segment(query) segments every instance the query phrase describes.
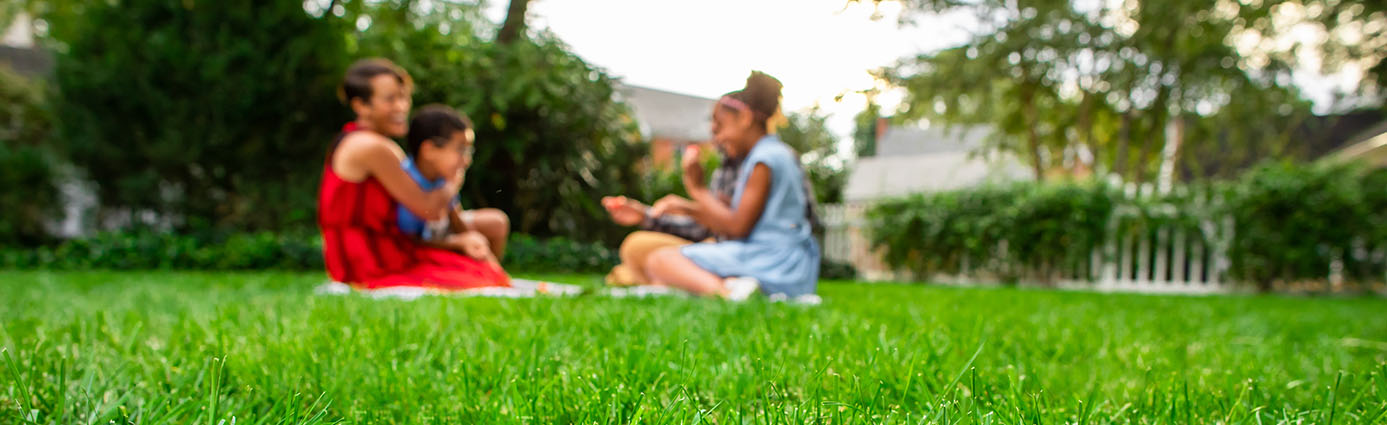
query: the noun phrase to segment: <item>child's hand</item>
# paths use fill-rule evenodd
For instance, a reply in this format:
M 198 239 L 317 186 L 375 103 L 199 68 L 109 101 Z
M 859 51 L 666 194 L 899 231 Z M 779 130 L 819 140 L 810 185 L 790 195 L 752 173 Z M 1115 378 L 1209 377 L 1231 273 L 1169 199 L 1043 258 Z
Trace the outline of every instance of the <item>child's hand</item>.
M 656 202 L 654 206 L 650 209 L 650 215 L 655 217 L 672 214 L 677 215 L 691 215 L 694 205 L 692 201 L 676 195 L 668 195 Z
M 459 191 L 465 180 L 465 176 L 466 168 L 462 167 L 459 167 L 458 171 L 447 179 L 443 189 L 455 194 Z
M 623 226 L 633 226 L 639 224 L 645 219 L 648 207 L 637 201 L 624 197 L 604 197 L 601 202 L 603 206 L 611 216 L 614 222 Z
M 687 188 L 691 190 L 702 187 L 706 184 L 701 159 L 701 151 L 697 145 L 691 145 L 686 148 L 682 159 L 683 181 Z
M 489 242 L 480 232 L 472 231 L 468 231 L 450 236 L 450 244 L 463 253 L 463 254 L 475 259 L 488 262 L 497 262 L 496 258 L 490 250 Z

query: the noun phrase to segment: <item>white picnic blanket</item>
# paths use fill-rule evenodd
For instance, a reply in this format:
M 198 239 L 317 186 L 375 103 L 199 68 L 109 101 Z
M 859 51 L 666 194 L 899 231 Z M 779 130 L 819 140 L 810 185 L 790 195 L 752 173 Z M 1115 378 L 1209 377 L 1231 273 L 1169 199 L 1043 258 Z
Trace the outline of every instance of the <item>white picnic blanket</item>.
M 518 298 L 530 298 L 538 296 L 574 296 L 582 293 L 584 287 L 572 285 L 521 279 L 512 279 L 511 287 L 489 287 L 451 291 L 420 287 L 393 287 L 368 290 L 356 289 L 344 283 L 338 282 L 327 282 L 315 288 L 315 293 L 321 295 L 344 295 L 355 293 L 378 299 L 390 299 L 413 300 L 427 295 L 469 297 Z
M 584 290 L 583 286 L 522 279 L 513 279 L 510 287 L 489 287 L 464 290 L 448 291 L 419 287 L 395 287 L 370 290 L 359 290 L 340 282 L 327 282 L 315 288 L 315 293 L 321 295 L 345 295 L 355 293 L 378 299 L 388 299 L 411 300 L 430 295 L 439 296 L 507 298 L 531 298 L 539 296 L 567 297 L 581 295 Z M 595 293 L 614 298 L 676 297 L 683 298 L 691 297 L 686 291 L 662 286 L 606 287 Z M 766 298 L 770 302 L 800 305 L 820 305 L 822 300 L 817 294 L 809 294 L 788 299 L 784 294 L 773 294 Z

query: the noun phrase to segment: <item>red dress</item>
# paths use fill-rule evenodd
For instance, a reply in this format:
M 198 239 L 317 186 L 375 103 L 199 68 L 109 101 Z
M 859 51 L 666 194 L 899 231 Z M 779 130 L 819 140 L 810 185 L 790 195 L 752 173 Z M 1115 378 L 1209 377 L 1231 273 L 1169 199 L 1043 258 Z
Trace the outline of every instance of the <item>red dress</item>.
M 370 177 L 359 183 L 344 181 L 334 173 L 331 166 L 332 155 L 341 139 L 358 128 L 352 123 L 346 125 L 329 152 L 320 187 L 318 221 L 323 237 L 323 249 L 327 271 L 332 279 L 363 289 L 408 286 L 455 290 L 494 286 L 509 286 L 509 279 L 503 271 L 487 263 L 450 251 L 429 247 L 418 243 L 399 230 L 396 219 L 396 203 L 376 178 Z

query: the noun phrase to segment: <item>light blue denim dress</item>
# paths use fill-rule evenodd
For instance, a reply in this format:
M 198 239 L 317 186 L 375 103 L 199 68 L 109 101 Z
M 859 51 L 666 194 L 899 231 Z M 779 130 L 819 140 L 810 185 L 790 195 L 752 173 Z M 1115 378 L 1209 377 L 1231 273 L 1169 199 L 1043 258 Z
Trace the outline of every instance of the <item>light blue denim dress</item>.
M 743 162 L 732 201 L 734 211 L 739 206 L 749 177 L 757 164 L 765 164 L 771 171 L 771 187 L 761 216 L 748 236 L 744 239 L 692 244 L 682 248 L 680 252 L 700 267 L 722 277 L 751 277 L 760 281 L 762 293 L 769 295 L 781 293 L 791 297 L 815 293 L 820 261 L 820 253 L 805 212 L 807 200 L 802 171 L 795 158 L 795 152 L 774 135 L 768 135 L 756 143 Z

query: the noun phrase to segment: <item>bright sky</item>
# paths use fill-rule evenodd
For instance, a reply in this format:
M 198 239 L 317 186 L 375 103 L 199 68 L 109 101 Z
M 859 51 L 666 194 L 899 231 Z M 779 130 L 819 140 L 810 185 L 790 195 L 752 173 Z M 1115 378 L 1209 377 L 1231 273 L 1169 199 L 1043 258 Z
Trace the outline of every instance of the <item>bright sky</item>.
M 875 86 L 868 70 L 891 64 L 899 58 L 961 42 L 964 34 L 953 25 L 936 20 L 924 21 L 916 28 L 901 29 L 897 24 L 898 7 L 891 3 L 881 8 L 882 19 L 871 20 L 875 8 L 869 3 L 848 5 L 845 0 L 710 0 L 688 1 L 638 0 L 534 0 L 530 5 L 530 27 L 550 29 L 581 57 L 632 84 L 711 98 L 742 87 L 750 70 L 762 70 L 784 82 L 784 106 L 788 112 L 820 104 L 825 112 L 833 114 L 830 123 L 836 133 L 844 137 L 851 133 L 853 115 L 864 108 L 864 98 L 850 93 Z M 507 1 L 492 0 L 487 8 L 487 16 L 498 23 L 503 19 Z M 834 97 L 849 93 L 840 103 Z M 893 102 L 889 95 L 879 100 Z

